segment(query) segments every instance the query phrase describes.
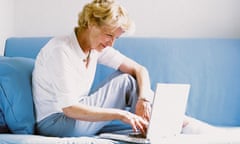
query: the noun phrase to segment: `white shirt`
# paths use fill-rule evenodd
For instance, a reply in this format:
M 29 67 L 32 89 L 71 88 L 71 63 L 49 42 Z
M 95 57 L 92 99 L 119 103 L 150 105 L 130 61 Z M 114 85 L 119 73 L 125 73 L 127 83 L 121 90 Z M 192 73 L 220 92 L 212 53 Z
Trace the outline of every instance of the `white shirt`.
M 89 92 L 94 79 L 97 63 L 100 63 L 116 69 L 120 66 L 124 58 L 122 54 L 113 48 L 109 47 L 106 48 L 100 53 L 93 49 L 90 55 L 90 61 L 87 68 L 86 68 L 84 60 L 86 56 L 83 52 L 78 43 L 75 33 L 68 36 L 55 38 L 54 38 L 49 41 L 41 50 L 38 55 L 36 59 L 35 66 L 33 72 L 33 77 L 32 81 L 33 87 L 33 95 L 35 106 L 37 118 L 38 122 L 48 116 L 54 113 L 62 112 L 62 108 L 70 106 L 78 103 L 82 96 L 87 96 Z

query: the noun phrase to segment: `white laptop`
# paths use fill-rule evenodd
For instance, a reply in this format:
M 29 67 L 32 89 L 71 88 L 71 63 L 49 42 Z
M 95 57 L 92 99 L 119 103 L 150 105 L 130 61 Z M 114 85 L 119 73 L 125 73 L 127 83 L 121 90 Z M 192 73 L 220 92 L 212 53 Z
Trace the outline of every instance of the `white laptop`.
M 162 83 L 158 83 L 156 87 L 155 94 L 153 102 L 151 116 L 148 129 L 147 131 L 146 138 L 133 137 L 127 134 L 121 134 L 105 133 L 99 134 L 100 138 L 104 138 L 123 141 L 134 143 L 151 143 L 155 144 L 160 142 L 163 139 L 169 137 L 173 137 L 179 135 L 181 132 L 183 121 L 187 103 L 190 88 L 190 84 L 180 84 Z

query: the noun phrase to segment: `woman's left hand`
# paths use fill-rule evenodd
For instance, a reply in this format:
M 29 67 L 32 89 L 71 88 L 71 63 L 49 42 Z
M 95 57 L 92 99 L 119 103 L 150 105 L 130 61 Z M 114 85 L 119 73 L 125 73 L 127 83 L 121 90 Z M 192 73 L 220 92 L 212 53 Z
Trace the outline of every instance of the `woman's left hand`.
M 148 121 L 150 120 L 151 106 L 150 102 L 143 99 L 138 99 L 137 103 L 136 104 L 135 113 L 140 116 L 144 119 Z

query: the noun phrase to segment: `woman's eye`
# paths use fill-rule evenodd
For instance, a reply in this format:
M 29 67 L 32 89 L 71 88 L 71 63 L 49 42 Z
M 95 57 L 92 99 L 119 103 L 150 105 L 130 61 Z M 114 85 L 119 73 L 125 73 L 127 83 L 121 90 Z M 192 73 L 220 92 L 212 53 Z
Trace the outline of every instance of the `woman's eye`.
M 106 36 L 111 37 L 112 37 L 112 34 L 106 34 Z

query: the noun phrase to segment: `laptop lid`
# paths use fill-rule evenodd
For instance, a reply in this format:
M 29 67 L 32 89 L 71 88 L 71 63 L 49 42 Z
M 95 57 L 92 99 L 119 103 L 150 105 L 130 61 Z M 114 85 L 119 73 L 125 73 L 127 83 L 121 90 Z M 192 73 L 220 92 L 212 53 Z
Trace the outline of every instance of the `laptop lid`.
M 151 117 L 148 130 L 147 133 L 147 138 L 150 139 L 152 143 L 155 142 L 159 142 L 160 137 L 165 137 L 177 135 L 181 133 L 182 126 L 186 108 L 189 92 L 190 88 L 190 84 L 176 84 L 162 83 L 158 83 L 155 92 L 155 94 L 152 107 Z

